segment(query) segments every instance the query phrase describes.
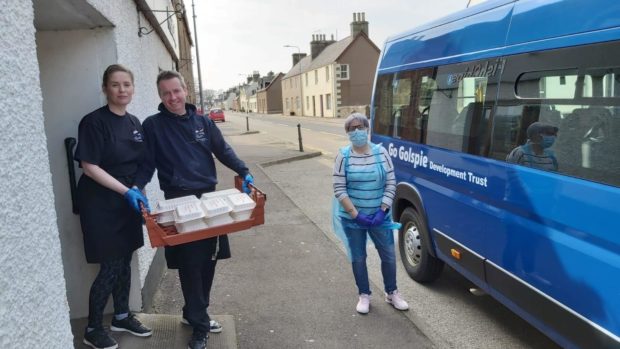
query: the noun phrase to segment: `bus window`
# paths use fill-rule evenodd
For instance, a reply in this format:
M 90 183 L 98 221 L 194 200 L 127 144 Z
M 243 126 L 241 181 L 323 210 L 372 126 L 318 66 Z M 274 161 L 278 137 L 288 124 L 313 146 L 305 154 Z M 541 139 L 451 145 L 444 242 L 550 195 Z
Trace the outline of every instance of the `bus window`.
M 526 130 L 533 122 L 540 121 L 559 128 L 556 143 L 550 148 L 558 164 L 558 172 L 569 175 L 613 185 L 620 186 L 620 159 L 617 152 L 620 147 L 620 100 L 617 100 L 619 83 L 616 79 L 618 68 L 590 68 L 583 75 L 579 75 L 577 69 L 558 71 L 543 71 L 523 73 L 517 80 L 515 91 L 517 96 L 526 100 L 525 104 L 517 99 L 498 107 L 494 119 L 493 146 L 492 157 L 503 160 L 511 150 L 527 143 Z M 527 99 L 536 99 L 536 101 L 527 101 Z
M 576 97 L 577 91 L 578 77 L 576 68 L 567 70 L 535 72 L 524 73 L 518 79 L 516 89 L 518 97 L 528 99 L 572 99 Z
M 375 114 L 373 126 L 373 133 L 388 135 L 392 137 L 414 141 L 422 143 L 423 139 L 424 122 L 430 101 L 429 97 L 436 85 L 433 78 L 434 68 L 400 72 L 396 74 L 388 74 L 379 76 L 375 90 Z
M 490 78 L 483 76 L 466 76 L 458 71 L 471 71 L 468 67 L 457 66 L 439 68 L 437 79 L 438 86 L 433 92 L 430 107 L 426 140 L 426 144 L 477 155 L 485 155 L 487 147 L 488 126 L 493 103 L 492 99 L 487 102 L 487 86 Z

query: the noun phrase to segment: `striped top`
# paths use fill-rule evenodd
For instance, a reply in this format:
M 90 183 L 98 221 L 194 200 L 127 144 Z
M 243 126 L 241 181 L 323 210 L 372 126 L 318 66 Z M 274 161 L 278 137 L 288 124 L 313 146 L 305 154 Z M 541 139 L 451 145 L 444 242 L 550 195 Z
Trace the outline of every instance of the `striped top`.
M 557 161 L 552 151 L 543 148 L 543 154 L 535 154 L 531 148 L 529 141 L 525 145 L 517 147 L 510 152 L 506 159 L 507 162 L 519 164 L 529 167 L 550 171 L 558 171 L 558 166 Z
M 381 203 L 391 207 L 395 196 L 396 182 L 393 165 L 387 150 L 379 144 L 380 152 L 376 157 L 372 152 L 372 146 L 369 153 L 361 154 L 357 154 L 351 150 L 348 162 L 348 168 L 345 170 L 345 156 L 340 150 L 336 157 L 333 172 L 333 187 L 335 196 L 339 201 L 348 196 L 355 203 L 357 202 L 356 208 L 366 213 L 373 213 L 380 207 Z M 370 178 L 366 179 L 360 178 L 360 174 L 369 173 L 376 173 L 376 168 L 377 158 L 381 159 L 381 162 L 384 169 L 386 178 L 384 188 L 375 188 L 380 190 L 380 203 L 371 207 L 363 207 L 365 202 L 377 202 L 369 198 L 360 200 L 351 196 L 349 192 L 364 185 L 362 182 L 375 182 L 377 178 Z

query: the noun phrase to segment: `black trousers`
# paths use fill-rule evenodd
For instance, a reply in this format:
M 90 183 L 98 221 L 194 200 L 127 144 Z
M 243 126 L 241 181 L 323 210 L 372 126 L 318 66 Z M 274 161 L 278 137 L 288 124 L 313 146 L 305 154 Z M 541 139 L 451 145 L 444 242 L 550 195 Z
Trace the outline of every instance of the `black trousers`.
M 217 260 L 210 260 L 199 266 L 180 266 L 178 270 L 183 295 L 185 302 L 183 309 L 183 315 L 190 323 L 196 332 L 209 333 L 209 327 L 210 318 L 207 311 L 210 299 L 210 293 L 214 277 Z
M 111 294 L 112 295 L 114 304 L 114 310 L 115 314 L 123 314 L 129 312 L 129 295 L 131 283 L 131 267 L 130 265 L 132 256 L 130 253 L 128 256 L 100 263 L 100 270 L 91 287 L 89 297 L 89 310 L 88 327 L 98 329 L 103 328 L 102 322 L 104 309 Z
M 170 258 L 174 257 L 174 267 L 178 268 L 179 277 L 184 298 L 185 304 L 183 308 L 183 316 L 185 317 L 196 332 L 205 334 L 209 332 L 209 327 L 210 318 L 207 311 L 209 304 L 211 287 L 212 287 L 217 259 L 212 258 L 217 245 L 218 238 L 212 238 L 210 242 L 205 241 L 190 243 L 187 245 L 183 245 L 167 248 L 166 257 L 170 268 L 171 261 Z M 176 191 L 168 190 L 164 193 L 165 198 L 168 199 L 190 195 L 194 195 L 199 198 L 203 193 L 213 191 L 214 187 L 201 190 L 191 190 L 187 191 L 183 190 Z

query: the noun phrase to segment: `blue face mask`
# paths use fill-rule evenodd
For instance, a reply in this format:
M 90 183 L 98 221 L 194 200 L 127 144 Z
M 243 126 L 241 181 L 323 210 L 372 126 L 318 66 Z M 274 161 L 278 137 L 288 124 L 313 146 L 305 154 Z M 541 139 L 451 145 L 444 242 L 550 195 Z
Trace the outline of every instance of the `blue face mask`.
M 355 131 L 348 132 L 348 136 L 353 146 L 357 147 L 361 147 L 367 144 L 368 140 L 368 131 L 366 130 L 353 130 Z
M 556 137 L 557 136 L 547 135 L 543 135 L 542 138 L 542 142 L 541 144 L 543 148 L 549 148 L 554 144 Z

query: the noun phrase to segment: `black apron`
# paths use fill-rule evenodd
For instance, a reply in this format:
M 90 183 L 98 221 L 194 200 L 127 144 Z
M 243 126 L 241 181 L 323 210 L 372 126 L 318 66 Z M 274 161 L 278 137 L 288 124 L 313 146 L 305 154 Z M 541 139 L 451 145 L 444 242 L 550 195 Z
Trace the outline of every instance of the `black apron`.
M 84 238 L 84 247 L 87 263 L 99 263 L 127 256 L 143 245 L 142 220 L 141 216 L 131 208 L 123 196 L 102 186 L 86 175 L 82 175 L 78 184 L 78 201 L 80 212 L 80 220 Z M 130 188 L 133 182 L 133 177 L 114 177 Z
M 200 240 L 175 246 L 169 246 L 165 248 L 165 255 L 168 269 L 178 269 L 182 266 L 187 267 L 195 267 L 202 266 L 206 261 L 216 259 L 226 259 L 231 257 L 228 235 L 221 235 L 221 236 Z M 170 199 L 185 196 L 193 195 L 199 198 L 204 193 L 213 191 L 213 189 L 207 189 L 205 190 L 171 191 L 164 192 L 165 199 Z

